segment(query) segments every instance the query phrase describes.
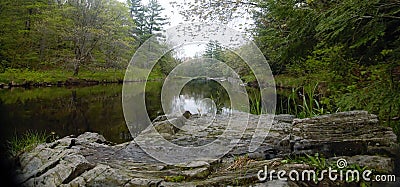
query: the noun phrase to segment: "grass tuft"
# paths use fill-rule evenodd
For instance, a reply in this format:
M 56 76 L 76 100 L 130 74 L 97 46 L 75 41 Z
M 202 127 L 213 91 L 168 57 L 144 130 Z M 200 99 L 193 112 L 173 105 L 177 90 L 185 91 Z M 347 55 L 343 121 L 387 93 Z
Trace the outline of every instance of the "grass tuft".
M 24 152 L 30 151 L 31 150 L 36 146 L 39 144 L 46 142 L 47 137 L 46 133 L 42 133 L 31 131 L 27 131 L 26 133 L 21 136 L 16 135 L 8 141 L 7 140 L 8 151 L 10 156 L 13 157 L 17 157 Z

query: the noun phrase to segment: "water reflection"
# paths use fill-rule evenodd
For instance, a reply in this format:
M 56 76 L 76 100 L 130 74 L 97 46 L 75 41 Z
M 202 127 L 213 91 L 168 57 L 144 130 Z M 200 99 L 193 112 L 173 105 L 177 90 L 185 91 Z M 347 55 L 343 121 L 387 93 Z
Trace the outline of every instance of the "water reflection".
M 218 113 L 218 114 L 227 115 L 231 113 L 232 111 L 229 107 L 223 106 L 219 102 L 218 105 L 221 108 L 217 108 L 217 106 L 213 99 L 209 98 L 205 98 L 204 96 L 194 96 L 186 94 L 187 95 L 179 95 L 178 97 L 174 97 L 174 98 L 171 102 L 171 109 L 172 113 L 167 114 L 174 116 L 179 115 L 185 112 L 185 111 L 189 111 L 192 114 L 197 114 L 202 115 L 209 114 L 214 115 Z
M 32 130 L 40 132 L 54 132 L 60 137 L 73 134 L 77 135 L 87 131 L 97 132 L 103 135 L 109 140 L 118 143 L 125 142 L 131 140 L 130 132 L 126 124 L 122 108 L 122 85 L 100 85 L 91 87 L 77 88 L 44 88 L 26 89 L 0 90 L 0 134 L 1 132 L 0 141 L 4 142 L 7 139 L 17 134 L 21 135 L 27 131 Z M 178 96 L 172 98 L 166 107 L 167 114 L 182 115 L 185 111 L 189 111 L 193 114 L 229 114 L 231 109 L 230 98 L 224 88 L 219 82 L 199 79 L 191 81 L 183 87 Z M 146 85 L 145 95 L 146 109 L 138 115 L 147 115 L 151 120 L 164 113 L 161 103 L 161 94 L 162 82 L 148 82 Z M 141 95 L 145 91 L 135 88 L 140 87 L 146 83 L 131 83 L 130 85 L 135 92 L 131 95 L 132 99 Z M 128 112 L 136 113 L 138 112 L 133 110 Z
M 54 132 L 57 136 L 61 137 L 69 135 L 78 135 L 86 131 L 98 132 L 104 135 L 108 140 L 119 143 L 130 140 L 129 131 L 126 127 L 122 111 L 121 100 L 121 85 L 110 85 L 106 86 L 97 86 L 81 88 L 46 88 L 24 89 L 20 88 L 11 90 L 0 90 L 0 120 L 2 125 L 0 126 L 1 140 L 3 141 L 13 136 L 23 134 L 28 131 L 44 132 L 49 133 Z
M 218 82 L 201 79 L 196 79 L 189 82 L 184 86 L 179 95 L 174 95 L 169 103 L 171 105 L 166 109 L 167 114 L 172 115 L 180 115 L 187 111 L 193 114 L 198 114 L 202 115 L 206 114 L 215 115 L 216 113 L 221 114 L 228 114 L 230 111 L 230 98 L 225 90 Z
M 216 107 L 214 102 L 210 99 L 197 98 L 189 95 L 179 95 L 178 97 L 174 97 L 172 101 L 172 106 L 171 111 L 174 111 L 173 115 L 174 114 L 180 114 L 184 112 L 182 111 L 188 111 L 193 114 L 199 114 L 201 115 L 211 113 L 213 114 L 216 113 Z

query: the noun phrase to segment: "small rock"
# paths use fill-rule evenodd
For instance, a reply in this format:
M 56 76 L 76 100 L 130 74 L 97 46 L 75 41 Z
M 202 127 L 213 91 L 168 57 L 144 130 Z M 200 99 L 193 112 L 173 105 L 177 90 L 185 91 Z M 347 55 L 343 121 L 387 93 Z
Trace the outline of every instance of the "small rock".
M 165 134 L 174 135 L 179 129 L 172 124 L 168 121 L 161 121 L 163 122 L 158 122 L 154 124 L 153 124 L 155 129 L 156 129 L 157 132 L 161 134 Z
M 189 111 L 185 111 L 183 115 L 186 119 L 189 119 L 192 115 Z
M 85 132 L 85 133 L 78 136 L 77 139 L 80 140 L 85 140 L 91 143 L 98 142 L 98 141 L 105 142 L 106 140 L 103 136 L 97 133 Z

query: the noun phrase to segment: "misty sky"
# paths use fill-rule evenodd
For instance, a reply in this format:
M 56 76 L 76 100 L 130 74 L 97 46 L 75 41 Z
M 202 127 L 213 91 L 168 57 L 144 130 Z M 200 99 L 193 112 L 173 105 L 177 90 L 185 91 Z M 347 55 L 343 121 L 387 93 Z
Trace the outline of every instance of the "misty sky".
M 165 10 L 163 12 L 163 16 L 167 17 L 170 24 L 166 25 L 163 29 L 168 29 L 180 25 L 178 24 L 192 23 L 190 22 L 186 22 L 184 21 L 184 17 L 180 14 L 176 7 L 174 9 L 171 5 L 170 2 L 177 1 L 175 2 L 181 3 L 195 1 L 193 0 L 158 0 L 158 1 L 162 6 Z M 205 49 L 205 45 L 206 44 L 202 45 L 192 44 L 194 45 L 187 45 L 179 49 L 177 49 L 178 55 L 178 56 L 183 57 L 193 57 L 197 55 L 202 53 Z M 237 18 L 229 23 L 228 26 L 235 30 L 243 32 L 245 30 L 241 29 L 242 25 L 246 25 L 246 21 L 250 21 L 245 19 L 239 18 Z M 126 0 L 118 0 L 118 1 L 126 3 L 128 1 Z M 147 3 L 149 1 L 147 0 L 142 0 L 143 3 Z

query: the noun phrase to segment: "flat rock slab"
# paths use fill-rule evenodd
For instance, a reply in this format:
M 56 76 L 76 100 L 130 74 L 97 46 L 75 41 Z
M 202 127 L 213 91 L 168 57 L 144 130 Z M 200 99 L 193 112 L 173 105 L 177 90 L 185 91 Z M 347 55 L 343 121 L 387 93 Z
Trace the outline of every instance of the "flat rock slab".
M 339 158 L 344 158 L 350 163 L 359 164 L 383 173 L 391 174 L 394 170 L 393 156 L 397 147 L 396 137 L 390 128 L 379 125 L 376 116 L 362 111 L 353 111 L 304 119 L 296 119 L 289 115 L 279 115 L 274 117 L 273 123 L 269 125 L 266 121 L 259 122 L 260 116 L 242 113 L 231 116 L 225 116 L 217 115 L 214 120 L 210 120 L 209 116 L 198 116 L 184 120 L 180 127 L 170 127 L 174 132 L 164 131 L 169 141 L 182 146 L 202 146 L 214 141 L 222 136 L 226 128 L 227 121 L 240 123 L 248 119 L 248 124 L 236 146 L 225 156 L 211 163 L 207 158 L 175 166 L 168 165 L 160 162 L 147 155 L 134 141 L 116 145 L 111 144 L 99 134 L 87 132 L 77 137 L 65 137 L 54 142 L 39 145 L 31 151 L 24 153 L 19 157 L 20 167 L 17 171 L 17 179 L 22 186 L 220 186 L 233 185 L 238 186 L 252 184 L 256 186 L 298 186 L 294 182 L 268 181 L 260 184 L 256 174 L 267 165 L 270 169 L 299 170 L 313 167 L 305 164 L 283 164 L 282 159 L 288 155 L 295 155 L 321 153 L 332 163 Z M 257 130 L 268 134 L 256 151 L 249 153 L 249 144 Z M 152 141 L 155 134 L 150 133 L 141 141 Z M 186 153 L 182 153 L 175 159 L 182 159 L 186 157 Z M 163 145 L 155 145 L 155 149 L 163 150 Z M 161 121 L 156 121 L 155 125 L 168 124 Z M 266 119 L 271 116 L 262 116 Z
M 328 115 L 319 116 L 314 118 L 300 119 L 295 119 L 293 123 L 292 139 L 293 143 L 293 154 L 300 154 L 305 153 L 310 154 L 319 153 L 329 157 L 336 155 L 337 156 L 350 156 L 364 154 L 383 154 L 391 156 L 395 155 L 398 148 L 397 142 L 397 138 L 390 127 L 380 126 L 376 115 L 370 114 L 364 111 L 352 111 L 350 112 L 344 112 Z

